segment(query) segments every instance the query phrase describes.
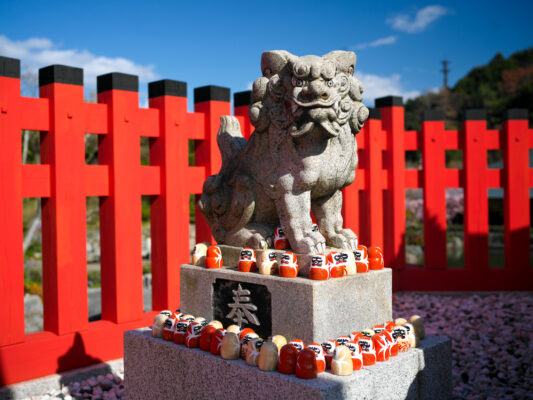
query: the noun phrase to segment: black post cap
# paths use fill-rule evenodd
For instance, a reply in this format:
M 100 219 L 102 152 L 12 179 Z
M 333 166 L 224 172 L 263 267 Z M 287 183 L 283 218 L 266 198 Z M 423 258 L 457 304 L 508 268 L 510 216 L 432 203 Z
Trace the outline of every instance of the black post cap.
M 194 89 L 194 104 L 207 101 L 217 101 L 230 102 L 230 89 L 228 88 L 210 85 L 209 86 L 205 86 Z
M 431 109 L 429 110 L 424 110 L 421 117 L 422 121 L 444 121 L 445 117 L 445 113 L 441 110 Z
M 382 120 L 381 119 L 381 110 L 377 108 L 369 108 L 369 115 L 368 119 Z
M 69 66 L 61 65 L 52 65 L 39 69 L 39 87 L 54 83 L 59 83 L 76 85 L 83 86 L 83 69 Z
M 20 60 L 17 59 L 0 56 L 0 76 L 14 78 L 20 79 Z
M 465 110 L 462 114 L 462 121 L 482 121 L 486 120 L 487 115 L 486 110 L 482 109 L 468 109 L 470 110 Z
M 187 97 L 187 86 L 186 82 L 165 79 L 157 81 L 153 82 L 150 82 L 148 86 L 148 97 L 152 98 L 164 96 Z
M 528 110 L 526 109 L 522 109 L 514 108 L 516 109 L 512 109 L 506 110 L 503 114 L 503 119 L 504 121 L 511 120 L 527 120 L 529 119 Z
M 138 92 L 139 81 L 138 76 L 115 72 L 103 75 L 97 76 L 97 93 L 101 93 L 110 90 L 122 90 L 129 91 Z
M 375 99 L 375 106 L 376 108 L 380 108 L 398 106 L 403 106 L 403 98 L 399 96 L 385 96 L 387 97 L 383 97 Z
M 249 91 L 245 91 L 234 93 L 234 107 L 247 106 L 251 105 L 252 97 L 252 92 L 248 90 Z

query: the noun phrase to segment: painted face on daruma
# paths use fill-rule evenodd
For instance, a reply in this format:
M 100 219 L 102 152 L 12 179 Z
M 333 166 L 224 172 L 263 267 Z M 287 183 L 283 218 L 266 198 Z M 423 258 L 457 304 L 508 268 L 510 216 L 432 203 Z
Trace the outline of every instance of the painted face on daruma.
M 241 250 L 240 255 L 240 261 L 255 261 L 255 251 L 249 248 L 245 248 Z
M 336 341 L 339 345 L 344 345 L 351 340 L 350 339 L 350 338 L 346 336 L 341 336 L 337 338 Z
M 328 341 L 322 343 L 321 345 L 323 348 L 326 354 L 333 354 L 336 347 L 338 345 L 336 341 L 332 340 L 328 340 Z
M 295 339 L 289 342 L 289 344 L 291 344 L 296 347 L 298 351 L 302 351 L 305 347 L 305 345 L 303 341 L 299 339 Z
M 185 333 L 190 323 L 189 321 L 185 320 L 181 320 L 176 323 L 175 331 L 178 332 Z
M 282 228 L 281 227 L 277 227 L 275 231 L 274 244 L 275 249 L 280 250 L 288 249 L 290 246 L 289 242 Z
M 277 256 L 276 252 L 272 251 L 265 251 L 261 253 L 261 257 L 260 258 L 262 262 L 277 262 Z
M 321 254 L 317 254 L 317 255 L 312 256 L 311 261 L 311 266 L 314 267 L 326 267 L 327 265 L 326 259 L 325 255 Z
M 334 252 L 332 256 L 332 262 L 337 265 L 342 265 L 346 263 L 348 259 L 348 254 L 344 252 Z
M 393 328 L 393 330 L 392 334 L 394 339 L 406 339 L 407 337 L 407 330 L 405 327 L 401 326 L 397 326 Z
M 372 339 L 366 338 L 360 338 L 358 341 L 359 344 L 362 352 L 370 352 L 374 351 L 374 348 Z
M 296 262 L 296 258 L 293 252 L 286 252 L 282 254 L 281 259 L 281 265 L 284 266 L 291 266 L 295 264 Z

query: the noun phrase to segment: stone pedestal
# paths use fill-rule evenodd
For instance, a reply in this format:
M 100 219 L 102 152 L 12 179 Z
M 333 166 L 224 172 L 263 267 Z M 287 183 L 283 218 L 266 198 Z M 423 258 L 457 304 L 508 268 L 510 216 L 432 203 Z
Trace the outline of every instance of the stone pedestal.
M 233 399 L 393 399 L 429 399 L 434 400 L 451 398 L 451 343 L 449 339 L 429 335 L 421 342 L 420 347 L 408 351 L 381 363 L 355 371 L 351 376 L 341 377 L 325 372 L 312 380 L 302 380 L 293 375 L 284 375 L 277 372 L 266 372 L 247 365 L 243 360 L 228 361 L 198 349 L 189 349 L 161 339 L 152 338 L 150 328 L 125 332 L 124 356 L 126 399 L 166 399 L 179 398 L 212 399 L 224 398 Z
M 316 281 L 305 278 L 284 278 L 253 273 L 243 273 L 234 268 L 210 269 L 189 265 L 182 265 L 180 294 L 181 298 L 181 311 L 211 319 L 220 319 L 225 326 L 236 322 L 229 304 L 236 304 L 234 291 L 245 290 L 249 291 L 239 297 L 250 299 L 239 303 L 253 304 L 257 310 L 249 310 L 256 318 L 258 325 L 248 320 L 243 326 L 252 328 L 262 337 L 267 337 L 273 334 L 283 334 L 288 340 L 298 338 L 307 343 L 324 341 L 377 325 L 392 319 L 392 271 L 387 269 L 322 281 Z

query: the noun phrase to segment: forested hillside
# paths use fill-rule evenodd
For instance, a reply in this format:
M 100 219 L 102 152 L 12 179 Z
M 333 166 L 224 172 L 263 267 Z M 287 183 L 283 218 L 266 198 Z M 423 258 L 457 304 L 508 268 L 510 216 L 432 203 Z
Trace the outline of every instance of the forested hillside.
M 486 65 L 473 68 L 468 74 L 459 80 L 453 88 L 447 89 L 441 89 L 438 93 L 430 92 L 413 99 L 408 100 L 405 107 L 406 113 L 406 130 L 418 129 L 420 125 L 420 113 L 426 109 L 443 109 L 446 116 L 446 127 L 452 129 L 457 128 L 460 121 L 461 112 L 466 109 L 479 108 L 487 110 L 489 128 L 500 128 L 502 112 L 510 108 L 525 108 L 529 110 L 530 122 L 533 118 L 533 47 L 525 50 L 516 52 L 507 58 L 499 53 Z

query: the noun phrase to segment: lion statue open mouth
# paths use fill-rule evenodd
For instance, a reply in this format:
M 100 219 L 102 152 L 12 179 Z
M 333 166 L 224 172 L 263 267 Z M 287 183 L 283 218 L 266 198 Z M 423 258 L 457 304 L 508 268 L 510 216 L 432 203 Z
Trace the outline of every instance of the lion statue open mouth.
M 310 254 L 324 252 L 326 244 L 333 247 L 356 250 L 358 237 L 350 230 L 343 228 L 341 189 L 353 183 L 357 161 L 357 145 L 355 137 L 368 117 L 369 111 L 362 103 L 362 85 L 353 75 L 356 62 L 355 52 L 333 51 L 321 57 L 311 55 L 298 57 L 284 51 L 269 51 L 262 54 L 261 67 L 263 75 L 253 83 L 253 103 L 248 111 L 255 130 L 248 141 L 242 136 L 238 120 L 230 116 L 222 117 L 217 140 L 222 156 L 222 166 L 219 173 L 207 178 L 198 206 L 206 218 L 218 243 L 242 247 L 263 248 L 271 247 L 276 227 L 281 226 L 295 252 Z M 320 231 L 312 230 L 311 210 L 316 219 Z

